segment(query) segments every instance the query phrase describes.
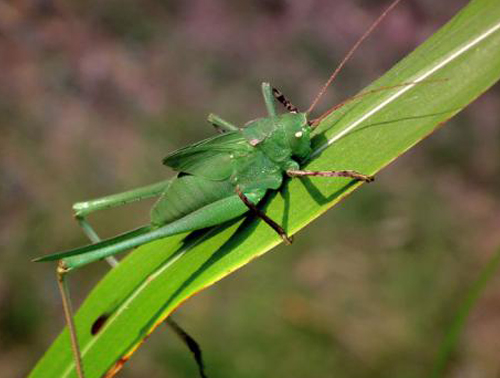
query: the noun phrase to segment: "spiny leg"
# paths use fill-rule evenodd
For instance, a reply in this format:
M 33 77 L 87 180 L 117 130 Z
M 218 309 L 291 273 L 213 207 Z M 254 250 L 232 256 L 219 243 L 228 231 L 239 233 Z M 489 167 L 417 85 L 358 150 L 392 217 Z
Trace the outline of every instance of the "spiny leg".
M 218 132 L 222 133 L 230 131 L 237 131 L 240 129 L 239 128 L 231 123 L 212 113 L 208 115 L 208 122 L 212 124 Z
M 350 170 L 328 171 L 318 171 L 296 170 L 287 170 L 288 176 L 292 177 L 314 176 L 323 177 L 343 177 L 352 178 L 357 180 L 367 182 L 371 182 L 375 180 L 373 176 L 363 174 L 356 171 Z
M 241 191 L 237 185 L 236 192 L 245 205 L 258 217 L 267 223 L 273 230 L 277 232 L 286 244 L 290 245 L 293 241 L 293 237 L 287 235 L 286 231 L 277 223 L 269 217 L 263 212 L 255 206 L 255 204 L 250 201 Z
M 297 113 L 299 112 L 298 108 L 291 103 L 279 90 L 273 87 L 272 90 L 273 94 L 277 101 L 281 103 L 289 112 L 293 113 Z

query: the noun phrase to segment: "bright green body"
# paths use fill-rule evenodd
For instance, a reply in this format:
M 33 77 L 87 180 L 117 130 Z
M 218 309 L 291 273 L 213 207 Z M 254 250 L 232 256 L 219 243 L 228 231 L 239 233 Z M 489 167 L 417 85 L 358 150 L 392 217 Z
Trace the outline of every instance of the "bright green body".
M 76 249 L 43 257 L 36 261 L 63 260 L 65 268 L 69 270 L 160 238 L 217 225 L 238 217 L 247 212 L 248 208 L 236 192 L 236 187 L 255 205 L 265 196 L 267 190 L 277 190 L 281 185 L 286 171 L 299 169 L 301 161 L 308 158 L 311 152 L 310 140 L 311 128 L 308 123 L 305 113 L 288 113 L 276 116 L 271 90 L 268 84 L 263 84 L 263 93 L 270 116 L 249 122 L 244 128 L 239 129 L 227 123 L 218 122 L 221 127 L 229 131 L 173 152 L 164 159 L 164 164 L 178 172 L 177 176 L 171 180 L 138 190 L 75 205 L 76 217 L 83 217 L 92 211 L 117 205 L 148 197 L 161 195 L 151 212 L 151 224 L 119 236 Z

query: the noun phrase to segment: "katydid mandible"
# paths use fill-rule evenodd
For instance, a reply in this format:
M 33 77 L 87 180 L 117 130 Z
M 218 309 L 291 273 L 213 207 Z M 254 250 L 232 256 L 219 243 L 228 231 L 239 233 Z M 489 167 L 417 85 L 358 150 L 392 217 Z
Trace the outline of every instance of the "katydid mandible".
M 208 121 L 221 133 L 173 152 L 164 158 L 163 163 L 178 173 L 174 178 L 125 192 L 74 204 L 75 217 L 93 244 L 38 258 L 33 261 L 42 262 L 58 260 L 57 274 L 67 323 L 69 329 L 77 373 L 80 378 L 85 377 L 73 319 L 71 303 L 65 277 L 69 271 L 105 258 L 112 266 L 117 263 L 113 255 L 165 237 L 215 226 L 242 216 L 249 211 L 265 222 L 278 233 L 285 243 L 290 244 L 292 239 L 283 228 L 259 209 L 258 205 L 268 192 L 278 190 L 286 177 L 292 178 L 305 176 L 338 177 L 367 182 L 373 181 L 373 176 L 350 170 L 307 171 L 302 169 L 303 164 L 311 158 L 311 134 L 321 118 L 311 121 L 308 116 L 339 72 L 360 44 L 400 0 L 395 0 L 370 27 L 348 53 L 323 87 L 306 112 L 301 112 L 280 92 L 268 83 L 262 83 L 262 92 L 268 116 L 251 121 L 241 128 L 213 114 L 208 115 Z M 93 212 L 118 206 L 152 197 L 159 197 L 150 214 L 150 224 L 102 241 L 85 218 Z M 288 111 L 284 114 L 278 114 L 276 102 L 281 103 Z

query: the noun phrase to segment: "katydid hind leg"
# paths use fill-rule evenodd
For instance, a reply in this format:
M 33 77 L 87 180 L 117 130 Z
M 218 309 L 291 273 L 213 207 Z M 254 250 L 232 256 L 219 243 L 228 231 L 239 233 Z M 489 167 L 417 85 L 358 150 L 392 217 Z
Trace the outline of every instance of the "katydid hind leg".
M 91 200 L 77 203 L 72 206 L 75 212 L 75 217 L 82 228 L 84 232 L 94 245 L 101 243 L 101 239 L 89 223 L 86 218 L 90 213 L 119 206 L 149 198 L 161 195 L 168 187 L 172 180 L 165 180 L 153 184 L 128 191 Z M 105 257 L 108 262 L 111 266 L 115 266 L 117 262 L 111 255 Z M 45 261 L 42 257 L 41 259 L 35 259 L 35 261 Z M 85 250 L 86 247 L 78 248 L 79 249 Z M 133 230 L 130 234 L 135 234 Z M 65 257 L 64 255 L 59 258 Z
M 241 201 L 236 193 L 210 203 L 184 216 L 162 226 L 152 228 L 151 226 L 144 226 L 101 242 L 41 257 L 33 260 L 37 262 L 50 261 L 63 259 L 68 270 L 75 269 L 93 262 L 159 239 L 178 234 L 215 226 L 236 218 L 249 210 Z M 266 190 L 259 190 L 247 194 L 256 204 L 264 195 Z
M 164 191 L 169 181 L 157 183 L 133 190 L 84 202 L 76 203 L 73 206 L 76 218 L 83 231 L 92 243 L 98 243 L 102 240 L 86 219 L 86 216 L 93 212 L 118 206 L 132 202 L 159 195 Z M 57 274 L 57 281 L 63 304 L 63 308 L 66 322 L 68 328 L 73 355 L 77 372 L 79 378 L 84 378 L 84 373 L 81 354 L 73 314 L 73 310 L 67 278 L 68 270 L 65 266 L 62 260 L 58 263 Z M 109 256 L 105 258 L 112 268 L 119 263 L 113 256 Z
M 59 286 L 63 303 L 63 307 L 68 328 L 76 367 L 79 378 L 84 378 L 84 374 L 81 354 L 77 336 L 68 284 L 66 279 L 67 271 L 60 261 L 57 272 Z M 187 346 L 192 353 L 199 370 L 200 377 L 206 378 L 201 349 L 195 339 L 184 330 L 179 324 L 169 317 L 165 323 L 170 326 L 179 337 Z M 76 218 L 83 231 L 93 244 L 98 243 L 102 240 L 84 216 L 78 216 Z M 110 314 L 103 314 L 92 324 L 91 334 L 96 335 L 104 325 Z M 118 266 L 118 262 L 113 256 L 109 256 L 105 259 L 112 268 Z M 133 201 L 137 200 L 134 197 Z

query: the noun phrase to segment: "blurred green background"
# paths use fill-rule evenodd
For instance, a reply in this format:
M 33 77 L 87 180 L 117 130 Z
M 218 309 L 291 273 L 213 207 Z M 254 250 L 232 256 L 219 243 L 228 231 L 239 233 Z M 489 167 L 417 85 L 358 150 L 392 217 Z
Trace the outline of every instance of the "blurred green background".
M 387 5 L 387 1 L 269 0 L 242 2 L 215 0 L 162 1 L 148 0 L 73 1 L 29 0 L 0 3 L 0 246 L 0 377 L 24 377 L 65 324 L 55 280 L 55 265 L 30 263 L 33 257 L 88 243 L 70 213 L 73 202 L 114 193 L 163 179 L 171 174 L 160 162 L 165 153 L 215 133 L 205 118 L 212 111 L 239 125 L 265 113 L 260 93 L 260 81 L 268 80 L 283 91 L 300 109 L 305 109 L 345 52 Z M 366 186 L 296 236 L 293 247 L 280 247 L 187 302 L 176 314 L 176 319 L 202 344 L 210 377 L 427 377 L 445 332 L 472 282 L 500 243 L 500 112 L 500 91 L 497 85 L 442 129 L 380 174 L 376 183 Z M 466 1 L 404 0 L 359 50 L 318 108 L 318 113 L 363 88 L 444 24 Z M 500 377 L 500 277 L 492 281 L 471 316 L 445 376 L 452 377 Z M 166 329 L 156 331 L 123 369 L 121 377 L 196 377 L 196 368 L 186 348 Z M 147 222 L 151 201 L 93 215 L 90 220 L 104 238 Z M 73 298 L 78 304 L 108 268 L 105 263 L 91 265 L 71 275 Z

